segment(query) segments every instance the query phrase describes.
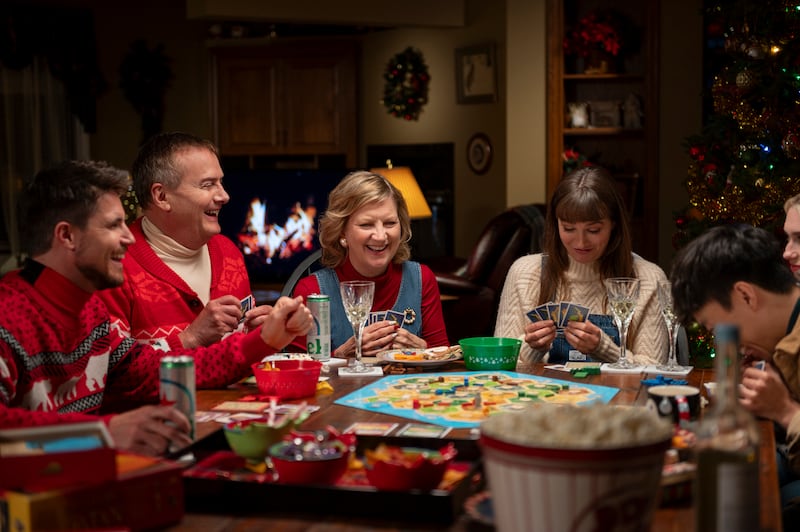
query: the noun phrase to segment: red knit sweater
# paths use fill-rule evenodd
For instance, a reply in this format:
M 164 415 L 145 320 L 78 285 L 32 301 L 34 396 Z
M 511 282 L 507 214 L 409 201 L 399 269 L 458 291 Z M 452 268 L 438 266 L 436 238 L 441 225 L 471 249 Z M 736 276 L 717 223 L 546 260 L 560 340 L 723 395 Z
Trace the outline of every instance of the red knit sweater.
M 120 329 L 122 333 L 165 350 L 183 347 L 178 335 L 197 317 L 204 307 L 197 294 L 170 268 L 155 253 L 141 230 L 141 217 L 129 227 L 137 241 L 127 249 L 123 262 L 125 281 L 120 287 L 100 292 L 99 296 L 105 303 L 112 318 L 112 325 Z M 208 243 L 212 274 L 210 298 L 214 299 L 231 293 L 241 300 L 251 294 L 248 276 L 241 253 L 231 241 L 224 236 L 215 235 Z
M 158 368 L 164 352 L 124 337 L 110 327 L 108 311 L 97 296 L 84 291 L 56 272 L 37 263 L 32 263 L 23 270 L 12 272 L 0 279 L 0 428 L 96 420 L 96 414 L 158 401 Z M 195 357 L 197 386 L 201 388 L 221 388 L 247 375 L 252 363 L 275 351 L 262 343 L 258 330 L 247 334 L 234 334 L 214 346 L 192 350 L 178 349 L 175 354 L 189 354 Z M 112 404 L 107 402 L 106 392 L 113 392 L 119 399 Z

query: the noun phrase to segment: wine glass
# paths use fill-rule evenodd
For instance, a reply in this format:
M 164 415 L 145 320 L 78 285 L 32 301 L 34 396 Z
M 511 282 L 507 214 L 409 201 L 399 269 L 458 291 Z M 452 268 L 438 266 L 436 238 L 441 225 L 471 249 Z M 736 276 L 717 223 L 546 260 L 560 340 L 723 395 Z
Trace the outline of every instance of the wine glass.
M 340 291 L 346 315 L 352 326 L 355 340 L 356 356 L 347 371 L 354 373 L 362 373 L 367 371 L 367 367 L 361 362 L 362 354 L 362 347 L 361 343 L 363 328 L 365 324 L 367 316 L 372 307 L 375 285 L 373 281 L 346 281 L 340 283 Z
M 656 369 L 660 371 L 682 371 L 687 369 L 677 363 L 676 346 L 677 334 L 680 326 L 680 322 L 674 312 L 673 307 L 672 286 L 670 281 L 658 281 L 657 290 L 658 298 L 662 314 L 666 323 L 669 340 L 669 355 L 667 363 L 658 365 Z
M 620 355 L 617 362 L 609 364 L 608 367 L 615 369 L 631 369 L 640 367 L 627 359 L 626 348 L 626 341 L 627 331 L 633 316 L 639 293 L 640 280 L 636 278 L 619 277 L 606 279 L 604 283 L 606 287 L 609 306 L 620 335 Z

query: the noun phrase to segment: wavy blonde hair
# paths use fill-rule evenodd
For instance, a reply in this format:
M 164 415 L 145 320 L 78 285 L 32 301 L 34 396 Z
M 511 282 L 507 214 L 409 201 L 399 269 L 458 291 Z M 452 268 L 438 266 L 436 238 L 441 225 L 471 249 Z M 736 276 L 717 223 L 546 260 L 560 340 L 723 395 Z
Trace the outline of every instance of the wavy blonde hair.
M 409 259 L 411 253 L 409 243 L 412 235 L 407 205 L 400 191 L 381 175 L 367 171 L 354 171 L 345 176 L 329 195 L 327 211 L 320 218 L 320 242 L 322 249 L 321 263 L 326 267 L 335 268 L 343 263 L 347 254 L 346 248 L 341 245 L 340 239 L 351 216 L 362 207 L 366 205 L 392 199 L 396 205 L 401 229 L 401 241 L 393 260 L 397 265 Z

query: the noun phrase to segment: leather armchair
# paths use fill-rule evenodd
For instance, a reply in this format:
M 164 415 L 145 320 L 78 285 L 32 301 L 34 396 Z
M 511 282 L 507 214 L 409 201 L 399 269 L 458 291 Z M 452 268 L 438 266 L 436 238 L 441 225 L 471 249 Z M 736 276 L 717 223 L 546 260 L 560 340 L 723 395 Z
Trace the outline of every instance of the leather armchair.
M 545 206 L 541 204 L 531 204 L 508 209 L 496 216 L 487 223 L 470 254 L 466 259 L 452 259 L 448 265 L 429 264 L 436 275 L 442 298 L 444 318 L 448 336 L 452 344 L 465 337 L 493 335 L 498 305 L 506 275 L 512 263 L 518 258 L 527 254 L 540 252 L 542 244 Z

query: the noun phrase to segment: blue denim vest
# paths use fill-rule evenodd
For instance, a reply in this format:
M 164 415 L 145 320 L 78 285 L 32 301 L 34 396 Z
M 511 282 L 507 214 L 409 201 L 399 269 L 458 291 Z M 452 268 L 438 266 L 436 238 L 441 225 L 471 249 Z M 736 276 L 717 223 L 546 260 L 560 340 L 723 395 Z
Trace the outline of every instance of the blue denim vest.
M 591 357 L 576 350 L 567 342 L 562 333 L 558 333 L 549 352 L 548 363 L 561 364 L 574 360 L 581 361 L 592 361 Z M 590 314 L 587 320 L 597 326 L 614 341 L 615 344 L 620 345 L 619 331 L 613 321 L 613 317 L 609 315 Z
M 325 268 L 314 273 L 318 283 L 321 293 L 330 296 L 331 336 L 331 351 L 335 350 L 353 336 L 353 329 L 345 314 L 340 292 L 338 277 L 333 269 Z M 419 336 L 421 331 L 422 315 L 421 303 L 422 299 L 422 291 L 421 268 L 419 263 L 412 261 L 405 261 L 402 266 L 402 275 L 400 287 L 397 299 L 391 309 L 376 309 L 380 310 L 392 310 L 403 313 L 408 309 L 412 309 L 416 314 L 416 319 L 410 324 L 406 323 L 402 324 L 403 328 L 415 335 Z

